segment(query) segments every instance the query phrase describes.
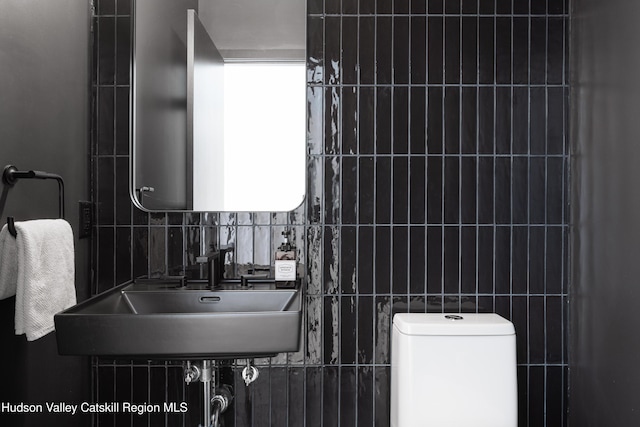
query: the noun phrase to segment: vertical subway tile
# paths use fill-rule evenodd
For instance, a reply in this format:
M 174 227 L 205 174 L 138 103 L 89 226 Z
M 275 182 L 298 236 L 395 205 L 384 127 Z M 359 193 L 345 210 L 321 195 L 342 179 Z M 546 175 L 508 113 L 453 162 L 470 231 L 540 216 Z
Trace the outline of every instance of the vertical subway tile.
M 496 154 L 509 154 L 511 151 L 511 135 L 512 131 L 511 127 L 512 119 L 512 105 L 511 88 L 499 87 L 496 90 L 495 106 L 496 114 L 495 134 L 496 146 L 495 144 Z
M 513 136 L 512 146 L 513 154 L 528 154 L 529 150 L 528 144 L 529 132 L 529 98 L 528 89 L 524 87 L 514 87 L 513 92 L 512 105 L 513 109 L 511 114 L 512 116 L 513 124 L 512 128 Z
M 474 87 L 463 87 L 462 89 L 461 124 L 462 133 L 460 136 L 461 139 L 460 144 L 461 153 L 466 154 L 470 154 L 475 153 L 477 149 L 478 131 L 477 109 L 478 97 L 478 90 Z
M 476 209 L 477 200 L 476 196 L 477 188 L 477 158 L 462 157 L 460 161 L 460 222 L 463 224 L 469 224 L 476 223 L 477 207 Z
M 428 87 L 427 112 L 427 152 L 431 154 L 443 153 L 443 89 L 440 87 Z
M 440 14 L 444 13 L 444 9 L 443 0 L 427 0 L 428 6 L 427 10 L 429 14 Z
M 344 426 L 356 426 L 357 408 L 356 404 L 357 400 L 356 367 L 350 366 L 340 367 L 340 408 L 339 425 Z
M 98 26 L 97 30 L 100 47 L 98 54 L 98 83 L 101 85 L 112 85 L 115 81 L 115 53 L 116 39 L 115 18 L 111 17 L 101 17 L 98 21 Z
M 533 157 L 530 159 L 529 182 L 529 188 L 530 192 L 529 197 L 529 213 L 530 223 L 535 224 L 545 224 L 546 204 L 545 166 L 546 161 L 544 157 Z
M 546 140 L 547 136 L 545 131 L 546 129 L 546 92 L 544 88 L 536 87 L 530 89 L 530 154 L 541 155 L 545 154 L 546 148 Z
M 390 407 L 388 403 L 390 396 L 390 367 L 386 366 L 375 367 L 375 427 L 384 427 L 388 426 L 390 417 Z
M 513 40 L 512 46 L 513 62 L 513 84 L 524 84 L 528 83 L 529 65 L 529 18 L 525 17 L 514 17 L 512 22 Z
M 506 226 L 498 226 L 495 230 L 495 292 L 498 294 L 507 294 L 511 293 L 511 270 L 512 266 L 511 251 L 511 228 Z
M 564 262 L 563 252 L 565 248 L 563 238 L 563 227 L 559 226 L 550 226 L 546 228 L 546 241 L 545 264 L 545 294 L 559 294 L 563 292 L 563 267 L 566 268 Z
M 565 96 L 563 88 L 550 87 L 547 91 L 547 154 L 563 154 L 565 150 L 564 147 L 564 129 L 565 109 L 564 100 Z
M 460 121 L 460 88 L 456 87 L 445 87 L 444 111 L 445 117 L 444 123 L 445 141 L 445 153 L 450 154 L 456 154 L 460 153 L 460 135 L 459 131 Z
M 322 364 L 322 335 L 323 331 L 322 316 L 322 296 L 310 296 L 306 298 L 307 322 L 306 328 L 307 332 L 306 343 L 306 357 L 307 363 L 314 364 Z
M 374 300 L 372 296 L 364 296 L 360 295 L 358 299 L 357 316 L 357 328 L 358 332 L 357 349 L 357 363 L 362 364 L 372 364 L 374 361 L 374 308 Z
M 355 294 L 357 284 L 356 267 L 357 228 L 353 226 L 344 226 L 341 228 L 340 263 L 340 280 L 339 285 L 342 294 Z
M 461 21 L 460 17 L 446 17 L 444 25 L 445 25 L 445 83 L 454 84 L 460 82 L 460 31 Z M 448 5 L 455 2 L 446 2 L 446 5 Z
M 477 268 L 476 259 L 477 254 L 476 249 L 476 228 L 474 227 L 465 226 L 460 228 L 460 293 L 467 294 L 475 293 L 477 281 L 476 272 Z
M 531 366 L 529 370 L 528 410 L 528 425 L 544 425 L 545 421 L 545 399 L 544 395 L 545 391 L 545 372 L 546 367 L 540 366 Z
M 128 158 L 117 157 L 115 160 L 115 224 L 120 225 L 129 225 L 131 222 L 131 212 L 132 204 L 129 195 L 129 162 Z
M 323 382 L 322 386 L 323 390 L 323 398 L 322 423 L 323 427 L 331 427 L 339 425 L 339 377 L 339 368 L 335 367 L 326 367 L 322 369 L 323 377 Z
M 323 408 L 323 401 L 322 397 L 323 393 L 322 368 L 316 367 L 309 367 L 305 369 L 306 378 L 305 385 L 306 389 L 305 422 L 305 426 L 320 427 L 322 418 Z
M 131 39 L 130 34 L 131 21 L 129 17 L 120 16 L 116 18 L 116 58 L 115 83 L 119 85 L 125 85 L 129 84 L 130 78 Z
M 288 413 L 287 409 L 288 401 L 288 392 L 287 369 L 283 367 L 273 367 L 269 369 L 270 381 L 270 390 L 269 394 L 270 406 L 270 425 L 286 426 L 287 424 Z
M 321 17 L 309 16 L 307 20 L 307 80 L 309 84 L 319 84 L 324 81 L 325 71 L 324 48 L 323 42 L 324 38 L 324 18 Z M 310 0 L 309 7 L 312 8 L 314 0 Z
M 358 129 L 359 133 L 358 142 L 358 147 L 357 152 L 361 154 L 373 154 L 375 150 L 375 121 L 374 117 L 375 111 L 375 102 L 376 94 L 374 88 L 366 87 L 360 88 L 360 94 L 358 108 Z
M 494 247 L 493 227 L 483 226 L 478 228 L 478 292 L 484 294 L 492 294 L 494 289 L 493 280 L 494 276 L 493 269 Z
M 546 18 L 538 17 L 532 17 L 530 20 L 530 84 L 544 84 L 546 81 L 546 70 L 547 66 L 546 53 L 546 39 L 547 35 L 546 22 Z
M 131 230 L 128 228 L 116 228 L 115 247 L 118 248 L 115 252 L 115 284 L 120 284 L 131 279 Z
M 289 368 L 287 377 L 289 393 L 287 406 L 288 424 L 290 427 L 304 425 L 304 418 L 305 414 L 304 401 L 305 377 L 304 368 Z
M 444 293 L 452 294 L 453 293 L 459 293 L 460 291 L 459 263 L 460 251 L 459 239 L 460 239 L 458 227 L 444 227 L 444 243 L 443 247 L 444 263 Z
M 341 36 L 342 46 L 342 56 L 341 65 L 342 83 L 347 84 L 354 84 L 358 83 L 358 17 L 343 16 L 342 21 L 342 32 Z
M 425 54 L 427 48 L 426 41 L 426 30 L 427 28 L 425 16 L 415 16 L 410 18 L 411 26 L 410 43 L 411 47 L 410 58 L 411 68 L 410 79 L 412 84 L 422 84 L 426 83 L 427 57 Z M 412 8 L 416 3 L 424 5 L 424 2 L 412 2 Z
M 375 194 L 375 189 L 374 185 L 375 181 L 375 158 L 366 156 L 368 157 L 360 157 L 358 164 L 358 221 L 359 224 L 372 224 L 374 221 L 374 210 L 375 206 L 374 202 Z
M 509 224 L 511 221 L 511 205 L 512 167 L 510 158 L 506 157 L 497 157 L 495 160 L 495 182 L 494 186 L 495 190 L 495 220 L 497 224 Z
M 409 129 L 410 149 L 410 154 L 424 154 L 426 151 L 426 90 L 422 87 L 412 87 L 409 94 L 410 98 L 410 125 Z
M 511 37 L 512 33 L 512 18 L 502 17 L 497 17 L 495 23 L 495 57 L 496 83 L 501 84 L 507 84 L 511 82 L 512 68 L 512 41 Z
M 373 270 L 374 254 L 372 249 L 374 246 L 374 236 L 373 227 L 369 226 L 361 226 L 358 230 L 358 246 L 357 253 L 358 253 L 357 288 L 359 294 L 371 294 L 373 291 Z
M 546 213 L 545 220 L 547 224 L 560 224 L 563 220 L 562 216 L 564 203 L 563 190 L 564 175 L 563 174 L 564 160 L 559 157 L 548 157 L 546 165 Z
M 374 384 L 374 368 L 371 366 L 359 366 L 357 369 L 357 418 L 358 420 L 357 427 L 372 427 L 374 424 L 374 395 L 375 391 Z
M 428 156 L 426 169 L 427 177 L 427 224 L 435 224 L 442 221 L 442 210 L 443 196 L 442 179 L 444 164 L 443 166 L 444 157 L 436 156 Z
M 375 313 L 374 358 L 374 364 L 388 364 L 390 361 L 390 338 L 391 316 L 391 298 L 387 296 L 377 296 L 375 299 Z
M 376 221 L 379 224 L 387 224 L 391 223 L 391 210 L 392 206 L 391 191 L 391 178 L 392 174 L 390 157 L 379 157 L 381 156 L 375 158 L 376 164 L 376 185 L 375 189 L 376 193 L 376 207 L 375 205 Z
M 478 211 L 478 222 L 482 224 L 488 224 L 493 223 L 494 219 L 494 164 L 494 158 L 490 157 L 480 157 L 478 160 L 478 197 L 477 201 Z
M 459 1 L 451 2 L 453 1 L 448 1 L 444 0 L 444 13 L 449 14 L 460 14 L 461 10 L 461 6 Z
M 457 224 L 460 220 L 460 199 L 459 195 L 460 181 L 460 167 L 459 158 L 455 157 L 444 157 L 444 178 L 445 182 L 444 187 L 444 217 L 443 219 L 445 224 Z
M 521 226 L 513 227 L 512 236 L 512 255 L 511 253 L 512 265 L 511 271 L 512 279 L 512 287 L 511 292 L 515 294 L 526 294 L 528 289 L 528 259 L 529 255 L 528 250 L 528 231 L 527 227 Z
M 408 149 L 409 131 L 408 120 L 409 114 L 408 110 L 409 106 L 409 93 L 408 88 L 395 86 L 393 93 L 393 154 L 408 154 Z
M 357 350 L 356 341 L 357 320 L 356 297 L 352 295 L 347 297 L 346 295 L 341 298 L 340 317 L 340 364 L 356 364 L 356 354 Z
M 376 16 L 376 79 L 378 84 L 392 84 L 393 62 L 394 59 L 392 55 L 393 49 L 393 35 L 392 30 L 393 26 L 391 18 L 386 16 Z
M 342 130 L 341 135 L 342 139 L 341 146 L 341 152 L 347 154 L 356 154 L 358 151 L 358 91 L 356 87 L 344 87 L 342 93 L 342 98 L 343 108 L 345 112 L 350 112 L 342 115 Z
M 376 38 L 376 22 L 374 17 L 359 17 L 359 59 L 360 81 L 361 84 L 374 84 L 376 80 L 376 46 L 375 42 Z
M 391 118 L 392 112 L 391 87 L 378 87 L 376 90 L 376 113 L 375 111 L 376 121 L 375 125 L 376 135 L 375 148 L 377 154 L 391 154 Z
M 324 50 L 325 78 L 325 84 L 338 84 L 342 83 L 340 71 L 341 71 L 341 55 L 340 48 L 341 22 L 340 18 L 330 16 L 325 18 L 325 39 Z
M 409 203 L 410 204 L 409 209 L 410 218 L 409 222 L 413 224 L 422 224 L 426 221 L 425 214 L 426 214 L 425 209 L 426 181 L 427 181 L 425 157 L 411 157 L 409 160 L 409 178 L 410 182 L 409 187 L 410 196 Z
M 408 294 L 408 260 L 409 262 L 408 253 L 408 228 L 404 226 L 397 226 L 392 228 L 392 237 L 393 241 L 392 254 L 392 292 L 395 294 Z
M 158 277 L 167 274 L 165 255 L 166 251 L 166 230 L 162 227 L 151 227 L 149 231 L 149 273 L 151 277 Z
M 393 222 L 397 224 L 406 224 L 408 221 L 408 209 L 409 201 L 408 188 L 409 184 L 408 157 L 395 157 L 393 160 L 393 191 L 392 195 L 393 199 L 392 216 L 393 214 Z
M 426 262 L 427 276 L 427 294 L 442 293 L 443 291 L 443 273 L 442 269 L 443 257 L 443 229 L 439 226 L 429 226 L 427 229 L 427 258 Z
M 99 252 L 97 258 L 98 277 L 97 288 L 98 292 L 101 292 L 111 288 L 115 285 L 115 264 L 114 266 L 115 243 L 114 232 L 112 228 L 98 228 L 98 236 Z
M 342 199 L 340 204 L 341 210 L 341 219 L 344 224 L 353 224 L 357 222 L 358 206 L 358 159 L 355 157 L 344 157 L 342 164 L 341 183 L 341 189 Z
M 425 265 L 426 253 L 426 227 L 422 226 L 414 226 L 409 228 L 409 251 L 407 255 L 409 259 L 409 279 L 408 294 L 424 294 L 426 291 Z
M 545 363 L 552 364 L 561 364 L 563 360 L 563 301 L 561 296 L 547 296 L 545 299 L 545 359 Z
M 375 282 L 375 292 L 378 294 L 386 294 L 390 292 L 391 288 L 391 271 L 390 267 L 391 253 L 391 238 L 390 227 L 386 226 L 379 226 L 375 228 L 375 262 L 374 266 Z
M 462 17 L 462 36 L 461 47 L 462 51 L 461 55 L 462 59 L 461 69 L 462 75 L 462 83 L 467 84 L 473 84 L 477 82 L 477 77 L 478 57 L 477 53 L 478 27 L 478 17 Z M 465 8 L 465 4 L 463 2 L 463 9 Z
M 566 412 L 563 408 L 565 402 L 564 399 L 564 395 L 565 383 L 563 378 L 564 368 L 561 366 L 546 366 L 545 401 L 545 422 L 547 426 L 553 426 L 555 425 L 562 426 L 566 425 Z
M 478 47 L 479 51 L 478 62 L 478 71 L 479 83 L 487 84 L 494 83 L 494 72 L 495 68 L 494 53 L 494 38 L 495 40 L 494 28 L 495 18 L 482 16 L 479 18 L 478 37 Z
M 542 15 L 546 14 L 547 10 L 546 8 L 546 4 L 548 0 L 530 0 L 530 13 L 533 15 Z
M 98 87 L 98 115 L 97 119 L 98 123 L 97 138 L 97 153 L 100 155 L 114 155 L 114 116 L 115 90 L 111 87 Z
M 480 87 L 478 90 L 478 104 L 484 106 L 478 112 L 478 150 L 479 154 L 490 154 L 494 153 L 494 89 L 489 87 Z
M 444 23 L 444 17 L 430 16 L 427 23 L 427 48 L 428 60 L 427 65 L 428 79 L 428 83 L 433 84 L 443 83 L 443 70 L 444 66 L 443 51 L 444 41 L 443 37 Z
M 544 293 L 544 286 L 545 276 L 544 271 L 545 255 L 544 251 L 545 241 L 545 231 L 543 227 L 530 227 L 529 232 L 529 292 L 533 294 L 539 294 Z
M 129 155 L 129 88 L 125 87 L 116 87 L 115 109 L 115 155 Z

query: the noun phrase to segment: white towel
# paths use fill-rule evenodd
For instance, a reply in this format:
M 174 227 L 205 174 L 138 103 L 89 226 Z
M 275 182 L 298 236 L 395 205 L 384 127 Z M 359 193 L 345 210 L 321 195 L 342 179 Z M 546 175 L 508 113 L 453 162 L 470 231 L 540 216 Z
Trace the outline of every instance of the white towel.
M 16 335 L 26 334 L 28 342 L 35 340 L 55 330 L 53 315 L 76 304 L 75 284 L 73 232 L 66 220 L 56 219 L 54 220 L 35 220 L 15 223 L 17 234 L 15 241 L 17 251 L 17 274 L 15 324 Z M 5 244 L 11 240 L 5 240 Z
M 15 239 L 8 231 L 7 225 L 4 225 L 0 232 L 0 300 L 14 296 L 16 294 L 17 276 L 18 267 L 17 266 L 17 247 Z

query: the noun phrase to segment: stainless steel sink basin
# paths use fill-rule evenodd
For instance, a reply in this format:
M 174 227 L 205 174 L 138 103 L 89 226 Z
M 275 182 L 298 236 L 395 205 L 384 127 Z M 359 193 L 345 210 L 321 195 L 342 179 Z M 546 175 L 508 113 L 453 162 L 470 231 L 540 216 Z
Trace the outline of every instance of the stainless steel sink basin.
M 56 315 L 55 320 L 59 353 L 69 355 L 123 356 L 157 358 L 229 358 L 260 357 L 299 349 L 302 307 L 302 291 L 291 289 L 275 289 L 273 283 L 257 283 L 247 289 L 242 289 L 236 284 L 227 284 L 220 290 L 207 290 L 204 285 L 192 285 L 179 289 L 173 284 L 160 281 L 153 283 L 126 283 L 90 299 Z

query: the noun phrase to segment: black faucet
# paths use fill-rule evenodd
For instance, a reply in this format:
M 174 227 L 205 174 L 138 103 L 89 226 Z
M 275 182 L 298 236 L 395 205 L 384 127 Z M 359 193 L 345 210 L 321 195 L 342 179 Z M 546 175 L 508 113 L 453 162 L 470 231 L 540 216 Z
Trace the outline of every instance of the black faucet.
M 220 250 L 218 251 L 213 251 L 203 256 L 197 257 L 196 261 L 199 263 L 206 263 L 207 267 L 207 287 L 211 290 L 213 290 L 221 288 L 221 281 L 223 277 L 224 260 L 226 252 L 226 250 Z

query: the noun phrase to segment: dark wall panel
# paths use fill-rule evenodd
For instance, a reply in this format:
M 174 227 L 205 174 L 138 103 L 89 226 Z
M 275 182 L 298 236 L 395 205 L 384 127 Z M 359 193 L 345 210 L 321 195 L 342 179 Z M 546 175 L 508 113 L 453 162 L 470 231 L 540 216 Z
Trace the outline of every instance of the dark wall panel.
M 605 3 L 585 0 L 573 0 L 572 7 L 571 63 L 573 88 L 571 101 L 572 141 L 572 220 L 575 230 L 572 234 L 571 297 L 571 403 L 570 420 L 572 426 L 640 425 L 638 390 L 640 378 L 637 362 L 640 356 L 640 343 L 635 334 L 640 322 L 638 280 L 640 269 L 638 258 L 640 251 L 638 214 L 640 207 L 637 183 L 640 179 L 640 146 L 638 142 L 640 127 L 637 117 L 640 106 L 640 85 L 637 77 L 640 70 L 640 57 L 636 54 L 640 33 L 636 18 L 640 15 L 640 3 L 614 0 Z
M 0 2 L 0 168 L 10 163 L 22 170 L 41 170 L 59 174 L 65 179 L 66 217 L 75 232 L 76 286 L 78 299 L 82 300 L 89 295 L 90 273 L 89 240 L 78 240 L 78 200 L 90 200 L 89 149 L 89 94 L 90 8 L 87 2 L 72 0 L 50 2 L 10 0 Z M 86 401 L 90 396 L 89 358 L 58 356 L 54 332 L 32 342 L 27 342 L 24 336 L 16 336 L 14 330 L 15 297 L 0 301 L 0 340 L 2 368 L 0 372 L 0 402 L 33 403 L 64 401 L 71 403 Z M 58 190 L 55 181 L 21 180 L 10 190 L 1 183 L 0 222 L 10 215 L 19 220 L 58 217 Z M 91 421 L 85 416 L 33 414 L 11 418 L 7 413 L 0 413 L 0 424 L 15 426 L 85 426 Z

